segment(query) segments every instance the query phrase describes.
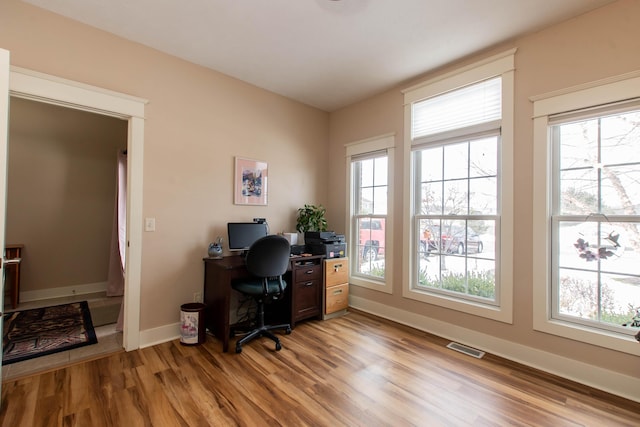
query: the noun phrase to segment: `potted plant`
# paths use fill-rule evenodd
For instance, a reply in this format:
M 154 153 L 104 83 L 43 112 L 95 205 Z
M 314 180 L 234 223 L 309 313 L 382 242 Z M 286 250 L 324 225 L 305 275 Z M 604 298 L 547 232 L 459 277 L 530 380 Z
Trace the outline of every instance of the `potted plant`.
M 321 205 L 317 206 L 313 205 L 305 204 L 303 208 L 298 209 L 296 229 L 299 233 L 305 233 L 311 231 L 327 231 L 327 222 L 325 217 L 326 209 Z

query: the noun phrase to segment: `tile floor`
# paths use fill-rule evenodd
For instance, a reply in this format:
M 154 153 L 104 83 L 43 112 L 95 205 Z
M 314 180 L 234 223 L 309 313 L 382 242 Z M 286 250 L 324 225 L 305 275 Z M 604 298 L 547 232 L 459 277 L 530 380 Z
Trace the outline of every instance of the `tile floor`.
M 115 323 L 94 328 L 99 343 L 83 347 L 2 366 L 2 381 L 14 379 L 57 368 L 84 360 L 93 359 L 101 356 L 123 350 L 122 333 L 115 330 Z M 55 299 L 20 303 L 17 309 L 22 310 L 77 301 L 87 300 L 90 308 L 106 304 L 119 304 L 122 297 L 107 297 L 103 291 L 102 293 L 80 295 Z M 5 306 L 6 312 L 11 312 L 10 307 Z

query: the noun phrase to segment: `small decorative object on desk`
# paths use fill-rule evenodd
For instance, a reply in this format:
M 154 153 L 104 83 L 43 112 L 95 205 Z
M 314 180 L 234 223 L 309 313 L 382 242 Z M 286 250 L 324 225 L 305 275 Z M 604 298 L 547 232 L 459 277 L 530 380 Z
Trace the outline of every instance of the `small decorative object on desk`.
M 215 243 L 210 243 L 210 244 L 208 248 L 208 254 L 210 258 L 219 259 L 223 258 L 222 257 L 222 243 L 223 239 L 222 238 L 218 236 Z

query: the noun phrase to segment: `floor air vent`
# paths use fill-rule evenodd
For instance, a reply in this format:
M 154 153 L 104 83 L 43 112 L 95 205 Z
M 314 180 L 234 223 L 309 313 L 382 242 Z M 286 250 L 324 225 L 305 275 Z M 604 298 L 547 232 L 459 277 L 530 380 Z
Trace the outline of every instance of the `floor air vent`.
M 478 350 L 456 342 L 452 342 L 447 345 L 447 348 L 460 352 L 479 359 L 484 356 L 485 352 Z

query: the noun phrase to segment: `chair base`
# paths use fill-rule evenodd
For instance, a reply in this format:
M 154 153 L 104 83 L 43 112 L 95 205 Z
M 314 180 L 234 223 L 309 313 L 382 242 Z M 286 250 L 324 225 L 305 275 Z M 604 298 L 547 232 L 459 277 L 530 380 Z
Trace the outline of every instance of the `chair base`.
M 257 328 L 253 330 L 243 337 L 236 342 L 236 353 L 242 353 L 242 345 L 246 344 L 256 338 L 261 337 L 265 337 L 269 338 L 275 342 L 275 350 L 278 351 L 282 348 L 279 338 L 271 332 L 273 330 L 284 329 L 286 334 L 290 334 L 292 330 L 291 329 L 290 324 L 282 324 L 278 325 L 265 325 Z

